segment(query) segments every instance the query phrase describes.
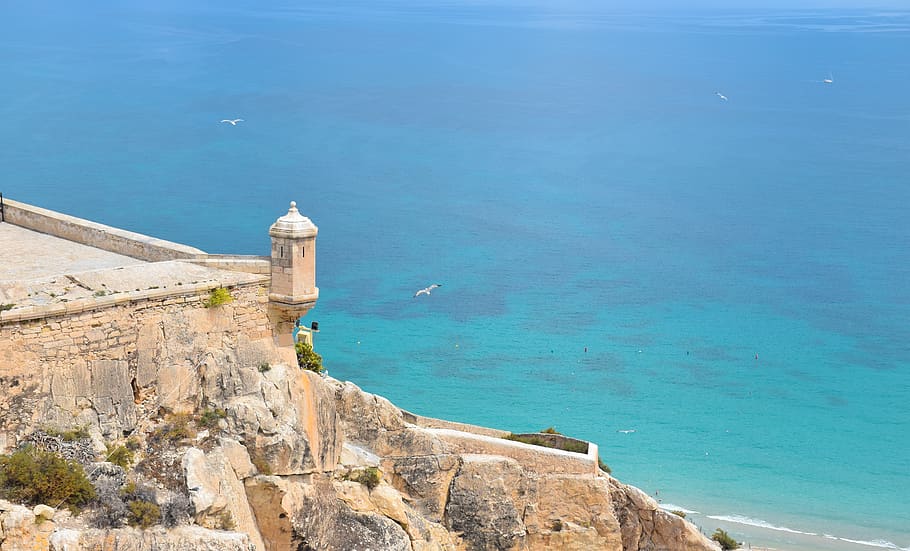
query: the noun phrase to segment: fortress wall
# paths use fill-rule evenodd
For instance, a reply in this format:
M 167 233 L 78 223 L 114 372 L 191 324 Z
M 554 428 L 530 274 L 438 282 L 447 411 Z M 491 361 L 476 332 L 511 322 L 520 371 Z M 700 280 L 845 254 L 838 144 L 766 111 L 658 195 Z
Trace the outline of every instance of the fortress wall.
M 508 431 L 451 421 L 422 416 L 405 410 L 401 410 L 404 420 L 409 423 L 425 428 L 433 428 L 448 429 L 485 436 L 496 438 L 500 438 L 509 434 Z
M 175 407 L 176 403 L 162 403 L 163 396 L 210 351 L 228 348 L 235 351 L 235 362 L 257 363 L 261 361 L 279 362 L 285 358 L 274 358 L 272 326 L 268 317 L 268 282 L 257 282 L 232 288 L 233 303 L 213 308 L 204 308 L 209 290 L 200 289 L 180 295 L 149 297 L 101 309 L 69 314 L 65 313 L 0 325 L 0 384 L 5 390 L 0 396 L 0 454 L 8 451 L 39 422 L 71 427 L 85 424 L 100 428 L 102 434 L 114 436 L 133 427 L 141 413 L 138 394 L 159 393 L 153 405 Z M 180 397 L 194 396 L 192 389 L 182 389 Z
M 195 258 L 187 261 L 195 264 L 220 269 L 237 272 L 241 272 L 265 275 L 270 275 L 271 271 L 271 258 L 267 256 L 239 255 L 219 255 L 211 254 L 201 258 Z
M 508 457 L 517 460 L 525 469 L 542 474 L 564 474 L 595 475 L 599 473 L 597 458 L 598 451 L 596 445 L 590 443 L 587 455 L 527 444 L 499 438 L 463 432 L 451 429 L 432 428 L 426 429 L 443 440 L 456 446 L 458 453 Z
M 193 258 L 207 253 L 196 248 L 120 229 L 4 198 L 4 216 L 5 222 L 29 229 L 100 249 L 151 262 Z

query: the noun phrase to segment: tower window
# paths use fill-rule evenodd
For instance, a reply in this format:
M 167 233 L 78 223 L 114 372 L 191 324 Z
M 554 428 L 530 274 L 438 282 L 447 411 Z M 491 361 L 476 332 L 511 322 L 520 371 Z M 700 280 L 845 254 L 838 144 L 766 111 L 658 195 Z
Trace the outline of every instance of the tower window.
M 305 257 L 305 251 L 306 251 L 305 247 L 301 247 L 301 257 Z
M 283 258 L 283 246 L 280 246 L 279 249 L 279 257 Z

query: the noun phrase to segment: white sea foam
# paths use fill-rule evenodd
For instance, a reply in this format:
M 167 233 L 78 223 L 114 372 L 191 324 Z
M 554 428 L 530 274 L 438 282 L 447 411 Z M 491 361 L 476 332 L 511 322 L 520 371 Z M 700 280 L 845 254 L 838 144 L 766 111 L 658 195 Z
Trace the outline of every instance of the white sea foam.
M 765 521 L 758 519 L 754 519 L 739 515 L 708 515 L 708 518 L 723 521 L 779 531 L 810 536 L 821 536 L 816 533 L 797 530 L 782 526 L 777 526 Z M 910 548 L 903 548 L 889 541 L 881 540 L 868 541 L 845 538 L 836 536 L 829 534 L 821 534 L 825 539 L 841 541 L 849 543 L 898 551 L 910 551 Z
M 781 526 L 777 526 L 765 521 L 758 519 L 754 519 L 739 515 L 709 515 L 708 518 L 734 523 L 742 524 L 752 526 L 773 530 L 804 535 L 817 536 L 818 534 L 811 532 L 806 532 Z
M 667 511 L 680 511 L 688 515 L 691 514 L 700 514 L 699 511 L 690 510 L 686 508 L 674 504 L 668 503 L 661 503 L 659 507 Z
M 831 536 L 826 534 L 825 537 L 831 539 L 867 546 L 902 551 L 910 551 L 910 548 L 902 548 L 891 542 L 883 540 L 875 540 L 871 541 L 857 540 L 846 538 Z

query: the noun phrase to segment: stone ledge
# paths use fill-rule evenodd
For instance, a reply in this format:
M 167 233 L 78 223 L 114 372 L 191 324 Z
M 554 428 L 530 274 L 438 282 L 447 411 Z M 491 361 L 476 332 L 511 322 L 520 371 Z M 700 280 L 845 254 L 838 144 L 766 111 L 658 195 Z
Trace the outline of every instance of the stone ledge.
M 528 444 L 494 437 L 468 433 L 452 429 L 426 428 L 430 433 L 455 446 L 459 453 L 508 457 L 516 460 L 527 470 L 543 474 L 557 473 L 562 474 L 576 474 L 592 476 L 598 476 L 597 446 L 589 442 L 588 454 L 583 454 Z
M 190 258 L 207 255 L 204 251 L 188 246 L 113 227 L 4 198 L 4 221 L 11 224 L 100 249 L 147 261 L 158 261 Z
M 198 296 L 207 293 L 216 287 L 230 287 L 237 288 L 259 286 L 269 281 L 268 277 L 263 276 L 243 282 L 216 280 L 193 284 L 181 285 L 179 289 L 170 288 L 150 289 L 121 293 L 99 297 L 93 297 L 37 306 L 28 306 L 0 312 L 0 325 L 6 325 L 11 323 L 65 315 L 69 316 L 89 311 L 93 311 L 145 300 L 159 300 L 174 297 Z

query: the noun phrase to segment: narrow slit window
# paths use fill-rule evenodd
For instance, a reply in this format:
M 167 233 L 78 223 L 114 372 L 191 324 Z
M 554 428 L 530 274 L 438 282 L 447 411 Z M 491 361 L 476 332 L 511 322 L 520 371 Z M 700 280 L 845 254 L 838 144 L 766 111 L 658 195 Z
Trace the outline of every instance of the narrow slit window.
M 279 249 L 279 257 L 283 258 L 283 246 L 280 246 Z
M 306 251 L 305 247 L 302 247 L 301 250 L 301 257 L 304 257 L 305 259 L 305 251 Z

